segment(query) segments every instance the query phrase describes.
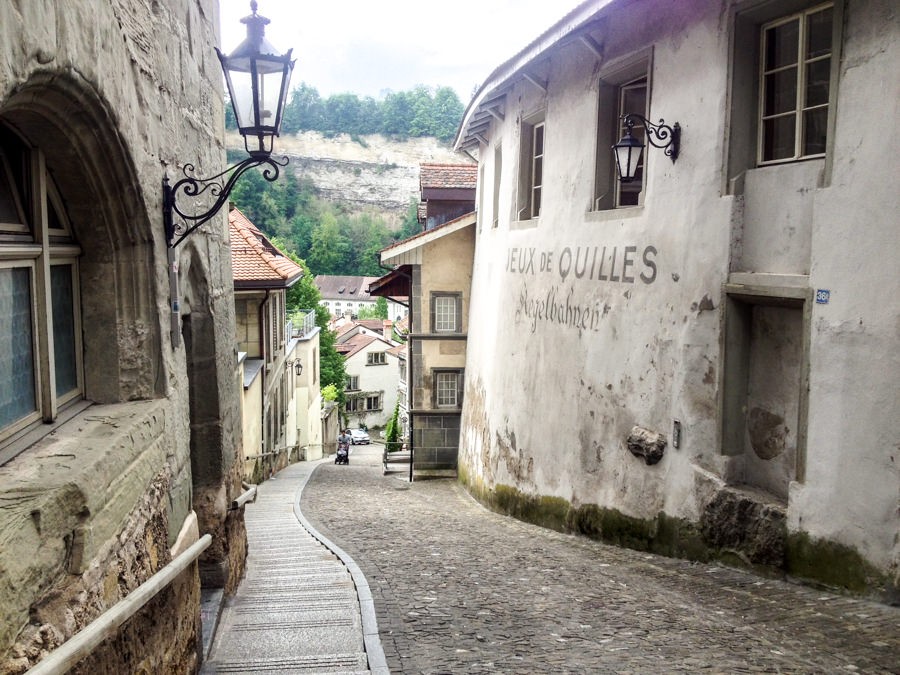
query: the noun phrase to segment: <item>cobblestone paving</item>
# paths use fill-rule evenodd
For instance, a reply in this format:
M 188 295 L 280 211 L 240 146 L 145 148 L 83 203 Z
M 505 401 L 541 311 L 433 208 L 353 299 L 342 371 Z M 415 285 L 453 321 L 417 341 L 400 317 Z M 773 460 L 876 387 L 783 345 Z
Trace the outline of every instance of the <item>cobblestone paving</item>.
M 381 637 L 392 673 L 657 673 L 662 672 L 773 673 L 900 673 L 900 609 L 757 577 L 723 567 L 692 563 L 609 546 L 533 526 L 487 511 L 454 482 L 446 480 L 405 483 L 398 473 L 382 477 L 377 445 L 365 451 L 355 448 L 350 466 L 322 465 L 302 493 L 301 507 L 305 516 L 353 557 L 365 574 L 374 595 Z

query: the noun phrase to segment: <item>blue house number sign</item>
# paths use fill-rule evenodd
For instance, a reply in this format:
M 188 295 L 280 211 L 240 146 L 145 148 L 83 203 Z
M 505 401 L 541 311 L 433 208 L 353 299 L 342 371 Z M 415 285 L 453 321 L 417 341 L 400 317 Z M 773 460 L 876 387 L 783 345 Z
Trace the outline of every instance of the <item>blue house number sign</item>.
M 830 290 L 824 289 L 817 289 L 816 294 L 815 300 L 817 304 L 828 304 L 830 296 Z

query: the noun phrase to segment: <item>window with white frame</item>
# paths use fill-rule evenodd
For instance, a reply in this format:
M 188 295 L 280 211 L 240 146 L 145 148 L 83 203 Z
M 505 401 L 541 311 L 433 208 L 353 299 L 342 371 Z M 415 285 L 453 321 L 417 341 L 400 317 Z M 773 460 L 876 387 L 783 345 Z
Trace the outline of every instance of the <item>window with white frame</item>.
M 643 51 L 616 64 L 601 73 L 598 92 L 598 116 L 594 200 L 594 210 L 605 210 L 642 205 L 645 193 L 645 167 L 646 149 L 642 154 L 635 179 L 629 183 L 620 182 L 616 173 L 611 146 L 621 138 L 625 129 L 622 119 L 625 114 L 638 114 L 649 118 L 648 101 L 649 77 L 651 60 L 649 52 Z M 638 122 L 632 128 L 632 135 L 646 145 L 644 126 Z
M 524 220 L 537 219 L 540 215 L 542 206 L 546 127 L 543 112 L 532 115 L 522 122 L 520 129 L 520 164 L 518 174 L 518 194 L 516 208 L 516 220 Z
M 365 411 L 374 411 L 381 410 L 382 407 L 381 402 L 381 395 L 378 394 L 366 396 L 365 401 Z
M 37 420 L 54 421 L 60 407 L 82 396 L 83 388 L 79 282 L 77 258 L 81 254 L 55 186 L 46 168 L 42 151 L 28 147 L 11 131 L 0 126 L 0 318 L 0 408 L 0 441 Z
M 433 399 L 435 408 L 452 408 L 456 409 L 460 407 L 462 396 L 461 386 L 462 384 L 462 370 L 435 370 L 433 373 L 433 388 L 434 394 Z
M 825 155 L 831 88 L 832 28 L 833 6 L 829 3 L 791 15 L 763 25 L 760 36 L 761 42 L 758 163 L 765 164 Z
M 461 293 L 443 293 L 437 292 L 432 294 L 431 309 L 431 318 L 432 332 L 441 333 L 461 333 Z
M 354 375 L 349 375 L 347 378 L 346 389 L 351 391 L 359 389 L 359 377 Z
M 386 352 L 369 352 L 367 355 L 367 365 L 384 365 L 387 363 L 386 356 Z

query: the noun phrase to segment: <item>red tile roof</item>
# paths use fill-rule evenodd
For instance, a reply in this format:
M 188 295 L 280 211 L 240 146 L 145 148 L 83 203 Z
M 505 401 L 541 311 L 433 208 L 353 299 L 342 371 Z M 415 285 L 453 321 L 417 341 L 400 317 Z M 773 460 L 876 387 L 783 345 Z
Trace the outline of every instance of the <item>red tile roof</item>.
M 228 215 L 234 282 L 245 288 L 252 287 L 256 281 L 263 287 L 289 287 L 303 275 L 304 270 L 276 248 L 256 226 L 237 208 L 232 208 Z
M 425 188 L 453 188 L 476 189 L 478 165 L 474 164 L 420 164 L 420 187 Z

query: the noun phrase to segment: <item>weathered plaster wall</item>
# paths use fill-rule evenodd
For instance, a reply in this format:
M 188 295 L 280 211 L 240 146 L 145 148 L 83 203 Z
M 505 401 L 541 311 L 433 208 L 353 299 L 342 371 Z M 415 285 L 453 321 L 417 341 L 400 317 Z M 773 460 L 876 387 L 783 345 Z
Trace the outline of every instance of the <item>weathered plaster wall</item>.
M 127 0 L 73 0 L 69 2 L 0 0 L 0 118 L 45 152 L 83 251 L 80 262 L 86 398 L 109 405 L 90 408 L 5 467 L 0 500 L 16 507 L 0 515 L 0 607 L 0 662 L 10 673 L 38 655 L 30 646 L 24 651 L 8 651 L 18 636 L 20 646 L 36 638 L 30 632 L 35 625 L 45 648 L 85 624 L 168 561 L 162 545 L 171 544 L 193 508 L 198 512 L 202 530 L 215 536 L 204 560 L 222 571 L 222 585 L 232 588 L 242 572 L 245 547 L 241 512 L 227 513 L 228 502 L 241 491 L 236 459 L 240 437 L 239 391 L 234 387 L 234 310 L 231 269 L 224 218 L 215 220 L 179 247 L 183 310 L 195 328 L 192 354 L 170 340 L 170 300 L 161 211 L 161 180 L 166 169 L 173 179 L 185 162 L 192 162 L 201 176 L 218 172 L 224 163 L 221 70 L 212 48 L 218 41 L 218 5 L 214 0 L 142 2 Z M 103 671 L 188 671 L 195 667 L 199 623 L 196 566 L 158 600 L 160 619 L 145 614 L 128 634 L 136 639 L 127 649 L 110 649 L 94 663 Z M 197 430 L 189 388 L 203 386 L 210 401 L 202 414 L 212 427 L 204 437 L 205 451 L 219 454 L 216 475 L 191 475 L 191 437 Z M 69 614 L 56 612 L 58 595 L 78 597 Z M 119 580 L 106 574 L 113 559 L 130 571 Z M 189 361 L 199 381 L 188 383 Z
M 852 3 L 848 14 L 831 185 L 819 187 L 820 161 L 748 176 L 742 194 L 724 193 L 730 53 L 728 4 L 643 2 L 607 12 L 594 35 L 603 49 L 602 61 L 576 40 L 532 65 L 530 75 L 548 83 L 546 94 L 523 78 L 507 94 L 503 122 L 495 121 L 481 155 L 487 185 L 482 205 L 490 205 L 497 145 L 502 156 L 498 226 L 479 222 L 471 304 L 460 469 L 465 481 L 494 504 L 526 503 L 560 526 L 588 532 L 611 512 L 610 532 L 628 522 L 642 548 L 674 528 L 713 549 L 716 542 L 700 536 L 699 523 L 711 523 L 734 459 L 722 455 L 717 428 L 720 401 L 722 290 L 732 271 L 810 274 L 807 289 L 832 288 L 831 303 L 812 307 L 808 453 L 805 480 L 790 482 L 787 506 L 771 495 L 735 492 L 729 497 L 774 510 L 772 533 L 784 540 L 784 508 L 790 534 L 835 542 L 859 553 L 858 569 L 871 565 L 897 580 L 898 474 L 890 417 L 897 413 L 898 279 L 892 257 L 897 248 L 896 195 L 884 166 L 897 155 L 884 150 L 885 137 L 857 123 L 869 92 L 897 92 L 897 78 L 886 65 L 896 55 L 897 21 L 887 2 Z M 650 118 L 682 123 L 682 152 L 675 165 L 653 148 L 648 151 L 646 196 L 642 207 L 592 213 L 598 80 L 606 64 L 652 46 Z M 540 219 L 516 222 L 520 123 L 542 113 L 546 122 L 543 211 Z M 627 450 L 626 439 L 635 425 L 662 435 L 667 442 L 662 461 L 650 467 Z M 817 576 L 791 561 L 783 540 L 781 565 L 806 576 Z M 896 125 L 896 95 L 887 104 L 888 127 Z M 682 424 L 681 448 L 672 447 L 673 421 Z M 687 536 L 672 552 L 688 555 Z M 743 252 L 733 238 L 749 234 Z M 865 572 L 876 591 L 884 581 Z M 878 279 L 888 287 L 873 293 Z

